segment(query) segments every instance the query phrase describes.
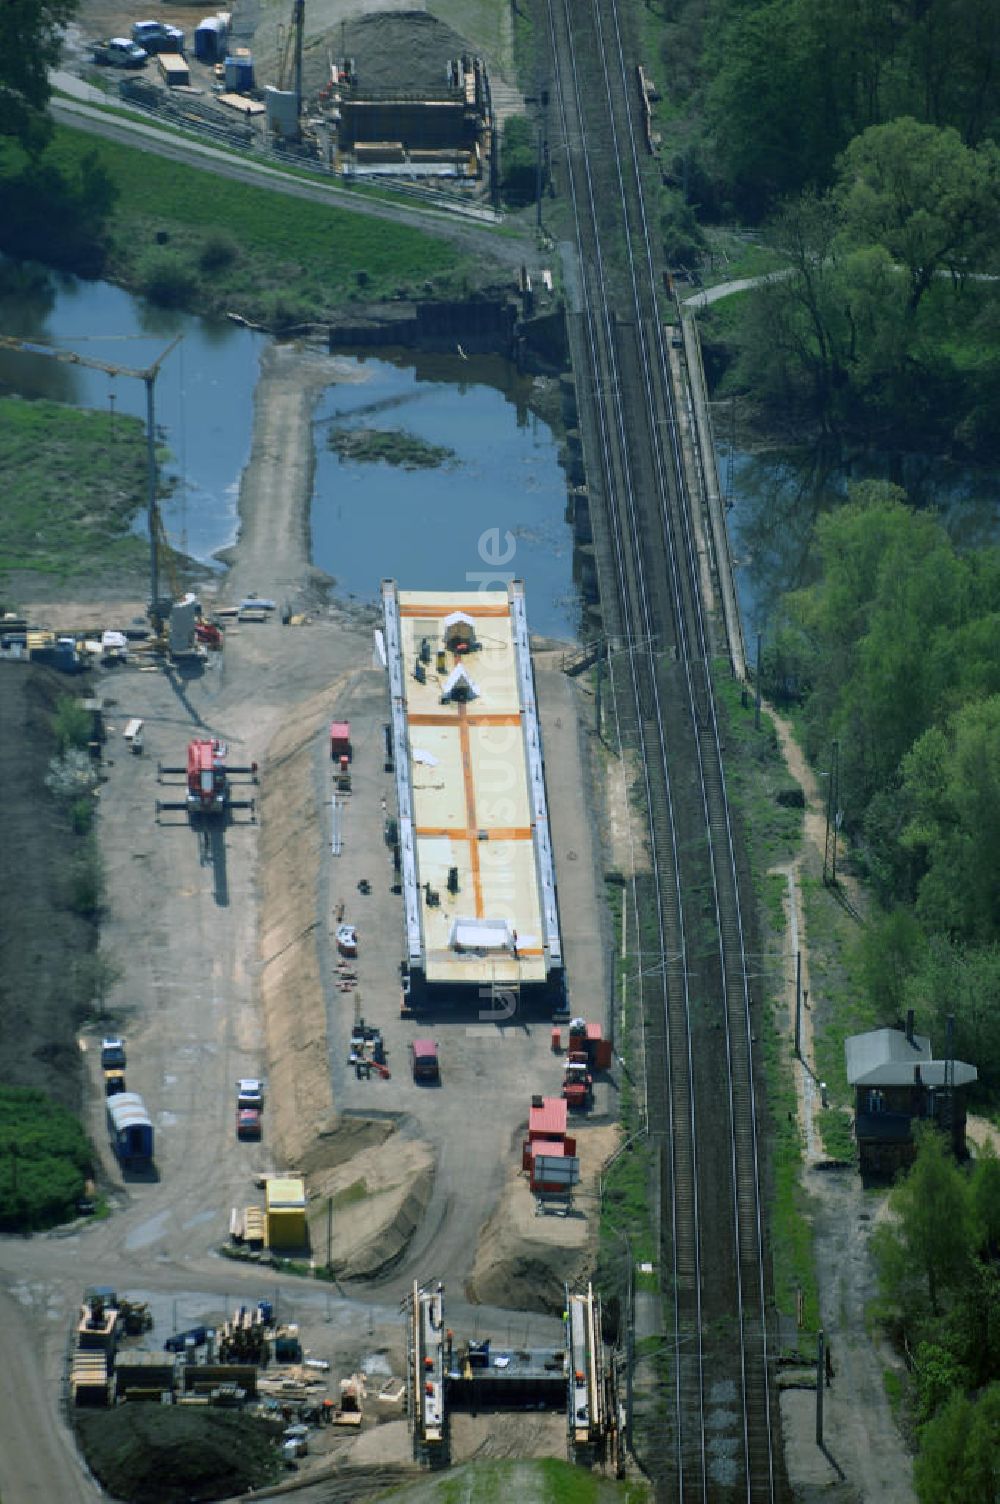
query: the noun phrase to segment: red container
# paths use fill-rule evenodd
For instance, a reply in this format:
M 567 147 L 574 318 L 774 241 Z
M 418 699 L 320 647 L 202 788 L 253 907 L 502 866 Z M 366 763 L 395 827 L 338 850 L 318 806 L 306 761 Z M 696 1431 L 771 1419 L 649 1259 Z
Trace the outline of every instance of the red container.
M 565 1157 L 565 1147 L 562 1141 L 536 1140 L 532 1145 L 532 1160 L 530 1168 L 530 1189 L 534 1191 L 557 1190 L 564 1189 L 562 1183 L 548 1183 L 540 1178 L 540 1172 L 535 1162 L 537 1158 L 561 1159 Z
M 563 1140 L 550 1140 L 541 1139 L 530 1142 L 530 1157 L 532 1161 L 538 1156 L 544 1156 L 556 1158 L 566 1157 L 566 1149 Z
M 529 1114 L 529 1140 L 544 1139 L 561 1140 L 565 1135 L 567 1123 L 567 1104 L 563 1098 L 546 1097 L 542 1099 L 542 1105 L 538 1107 L 531 1107 Z

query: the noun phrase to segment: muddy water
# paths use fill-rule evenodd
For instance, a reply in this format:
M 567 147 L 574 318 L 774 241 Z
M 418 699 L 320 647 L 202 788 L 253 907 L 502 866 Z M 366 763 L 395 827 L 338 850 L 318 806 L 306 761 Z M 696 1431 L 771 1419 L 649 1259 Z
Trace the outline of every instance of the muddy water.
M 313 562 L 337 579 L 337 593 L 374 601 L 381 577 L 394 576 L 407 588 L 458 589 L 478 586 L 480 574 L 502 571 L 526 579 L 531 629 L 546 635 L 573 639 L 579 630 L 579 601 L 572 573 L 572 531 L 565 519 L 566 489 L 553 432 L 527 409 L 530 386 L 504 360 L 402 356 L 373 360 L 338 357 L 331 367 L 345 375 L 322 396 L 315 420 L 316 477 L 312 514 Z M 23 268 L 21 287 L 0 299 L 0 331 L 22 339 L 57 346 L 107 365 L 147 369 L 180 333 L 182 341 L 165 360 L 154 385 L 155 415 L 172 490 L 162 509 L 174 546 L 205 562 L 236 539 L 240 477 L 250 454 L 253 394 L 265 338 L 227 322 L 216 323 L 152 307 L 112 286 Z M 145 417 L 146 397 L 143 380 L 53 360 L 47 356 L 0 350 L 0 394 L 17 394 Z M 395 429 L 455 452 L 446 466 L 420 472 L 339 459 L 326 440 L 334 425 Z

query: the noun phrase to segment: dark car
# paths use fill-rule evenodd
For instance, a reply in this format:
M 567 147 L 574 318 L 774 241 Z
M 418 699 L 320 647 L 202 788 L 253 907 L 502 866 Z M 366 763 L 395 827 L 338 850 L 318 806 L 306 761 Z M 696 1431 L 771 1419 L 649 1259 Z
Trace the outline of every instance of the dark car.
M 205 1345 L 212 1334 L 211 1329 L 201 1325 L 168 1337 L 164 1343 L 164 1350 L 169 1352 L 182 1353 L 190 1346 L 196 1347 Z
M 182 54 L 184 50 L 185 38 L 183 30 L 167 23 L 156 20 L 144 20 L 134 24 L 131 33 L 132 42 L 144 49 L 147 54 L 170 53 Z
M 259 1108 L 249 1107 L 242 1107 L 237 1109 L 237 1137 L 241 1139 L 259 1139 L 261 1135 L 261 1113 Z

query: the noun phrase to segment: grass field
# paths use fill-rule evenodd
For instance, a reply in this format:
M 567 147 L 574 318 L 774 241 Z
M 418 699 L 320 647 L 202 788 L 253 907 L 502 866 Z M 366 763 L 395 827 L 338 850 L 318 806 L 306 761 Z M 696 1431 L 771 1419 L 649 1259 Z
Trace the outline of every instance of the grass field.
M 49 402 L 0 397 L 0 471 L 5 477 L 0 519 L 0 578 L 13 568 L 47 574 L 61 581 L 94 570 L 104 574 L 142 566 L 147 552 L 144 542 L 130 533 L 130 522 L 146 499 L 146 452 L 143 426 L 139 419 L 75 409 Z
M 646 1485 L 638 1482 L 617 1483 L 557 1459 L 541 1459 L 530 1461 L 488 1461 L 453 1468 L 445 1475 L 428 1478 L 382 1496 L 393 1504 L 506 1504 L 513 1499 L 522 1504 L 641 1504 L 650 1497 Z
M 479 284 L 489 269 L 462 256 L 449 241 L 413 228 L 251 186 L 60 127 L 48 152 L 52 161 L 73 177 L 90 153 L 113 180 L 118 194 L 110 218 L 108 276 L 159 301 L 203 312 L 237 311 L 253 321 L 277 323 L 320 321 L 345 303 L 377 301 L 398 296 L 463 293 Z

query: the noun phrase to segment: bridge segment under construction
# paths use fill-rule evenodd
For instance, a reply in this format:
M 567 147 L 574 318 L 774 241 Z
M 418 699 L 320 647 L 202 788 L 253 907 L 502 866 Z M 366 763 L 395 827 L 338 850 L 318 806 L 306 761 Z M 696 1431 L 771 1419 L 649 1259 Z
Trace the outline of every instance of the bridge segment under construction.
M 399 810 L 399 860 L 404 909 L 406 985 L 409 1005 L 416 1008 L 431 991 L 478 998 L 483 1016 L 494 1020 L 513 1013 L 521 1000 L 537 1000 L 559 1017 L 566 1017 L 565 974 L 539 724 L 522 581 L 512 581 L 505 591 L 447 593 L 400 591 L 392 580 L 382 581 L 386 654 L 391 696 L 391 743 Z
M 607 1355 L 603 1339 L 600 1299 L 590 1284 L 578 1291 L 566 1290 L 563 1347 L 538 1349 L 493 1343 L 490 1338 L 461 1340 L 445 1324 L 444 1286 L 438 1282 L 422 1286 L 415 1280 L 408 1303 L 408 1366 L 409 1412 L 415 1458 L 433 1468 L 450 1464 L 450 1417 L 455 1410 L 565 1410 L 568 1456 L 580 1465 L 619 1464 L 622 1458 L 623 1419 L 616 1389 L 616 1367 Z

